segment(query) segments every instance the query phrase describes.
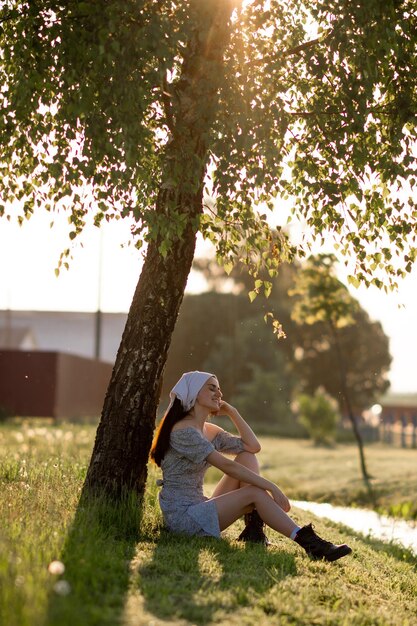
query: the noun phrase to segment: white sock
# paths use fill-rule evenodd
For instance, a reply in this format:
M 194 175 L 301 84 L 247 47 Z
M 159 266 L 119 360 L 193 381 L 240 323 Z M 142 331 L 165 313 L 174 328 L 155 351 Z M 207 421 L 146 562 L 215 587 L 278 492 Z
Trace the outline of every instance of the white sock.
M 290 539 L 295 540 L 295 538 L 297 534 L 300 529 L 300 527 L 298 526 L 291 532 L 290 537 Z

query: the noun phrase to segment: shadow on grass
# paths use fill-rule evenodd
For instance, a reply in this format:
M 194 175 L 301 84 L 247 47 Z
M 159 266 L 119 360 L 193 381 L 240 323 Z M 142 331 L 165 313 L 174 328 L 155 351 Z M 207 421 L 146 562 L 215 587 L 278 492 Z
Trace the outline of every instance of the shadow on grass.
M 253 605 L 258 598 L 262 604 L 262 597 L 268 589 L 288 576 L 296 575 L 294 555 L 272 548 L 267 549 L 263 546 L 239 544 L 207 537 L 203 538 L 176 535 L 163 530 L 152 554 L 152 560 L 136 569 L 134 583 L 144 598 L 144 608 L 158 619 L 183 619 L 195 624 L 203 625 L 211 622 L 216 618 L 226 622 L 228 613 L 234 613 L 236 609 Z
M 104 498 L 88 498 L 84 496 L 80 501 L 74 520 L 70 528 L 60 559 L 65 564 L 65 573 L 61 576 L 50 595 L 44 626 L 90 626 L 100 624 L 100 626 L 114 626 L 119 623 L 124 609 L 130 576 L 129 565 L 135 551 L 140 523 L 141 507 L 137 497 L 129 494 L 116 506 Z

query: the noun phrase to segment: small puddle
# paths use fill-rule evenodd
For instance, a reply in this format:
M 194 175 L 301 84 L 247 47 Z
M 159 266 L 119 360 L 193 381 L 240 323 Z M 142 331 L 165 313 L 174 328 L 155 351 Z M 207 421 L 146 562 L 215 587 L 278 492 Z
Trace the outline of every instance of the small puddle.
M 414 522 L 410 522 L 381 515 L 373 511 L 348 507 L 336 506 L 326 503 L 319 503 L 303 501 L 291 501 L 292 505 L 311 512 L 316 515 L 344 525 L 354 530 L 363 534 L 383 541 L 399 543 L 410 550 L 417 555 L 417 526 Z

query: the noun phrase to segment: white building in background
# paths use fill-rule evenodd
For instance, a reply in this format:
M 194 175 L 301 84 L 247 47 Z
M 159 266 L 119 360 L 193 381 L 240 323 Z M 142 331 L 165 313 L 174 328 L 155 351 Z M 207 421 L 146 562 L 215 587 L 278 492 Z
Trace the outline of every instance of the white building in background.
M 0 310 L 0 349 L 9 349 L 55 351 L 91 358 L 95 358 L 96 340 L 96 327 L 97 317 L 96 313 L 78 312 L 32 311 L 20 311 Z M 101 324 L 100 359 L 110 363 L 114 362 L 127 318 L 127 313 L 101 313 Z

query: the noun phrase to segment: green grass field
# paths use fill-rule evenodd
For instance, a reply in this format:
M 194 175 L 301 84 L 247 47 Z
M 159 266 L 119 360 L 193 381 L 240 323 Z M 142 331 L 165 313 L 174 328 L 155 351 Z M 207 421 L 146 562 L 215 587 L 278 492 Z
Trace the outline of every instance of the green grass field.
M 142 511 L 133 497 L 116 510 L 106 501 L 78 504 L 95 430 L 90 426 L 25 424 L 5 424 L 0 427 L 1 488 L 0 559 L 0 622 L 2 626 L 117 626 L 205 624 L 268 624 L 382 625 L 413 625 L 417 623 L 417 558 L 405 549 L 366 538 L 294 508 L 293 514 L 300 524 L 313 520 L 319 533 L 336 541 L 347 541 L 354 549 L 353 555 L 333 564 L 310 561 L 296 544 L 271 531 L 269 535 L 275 544 L 270 548 L 242 545 L 234 540 L 241 530 L 241 521 L 229 528 L 223 541 L 207 538 L 186 538 L 167 534 L 161 527 L 155 482 L 157 474 L 152 468 L 145 505 Z M 356 447 L 342 444 L 333 449 L 313 448 L 309 442 L 264 438 L 260 459 L 264 474 L 279 483 L 291 497 L 348 504 L 367 501 L 360 480 Z M 365 449 L 379 504 L 407 514 L 405 503 L 416 502 L 416 451 L 374 446 Z M 47 566 L 56 559 L 66 566 L 62 574 L 51 574 Z M 217 476 L 213 468 L 208 475 L 208 493 Z

